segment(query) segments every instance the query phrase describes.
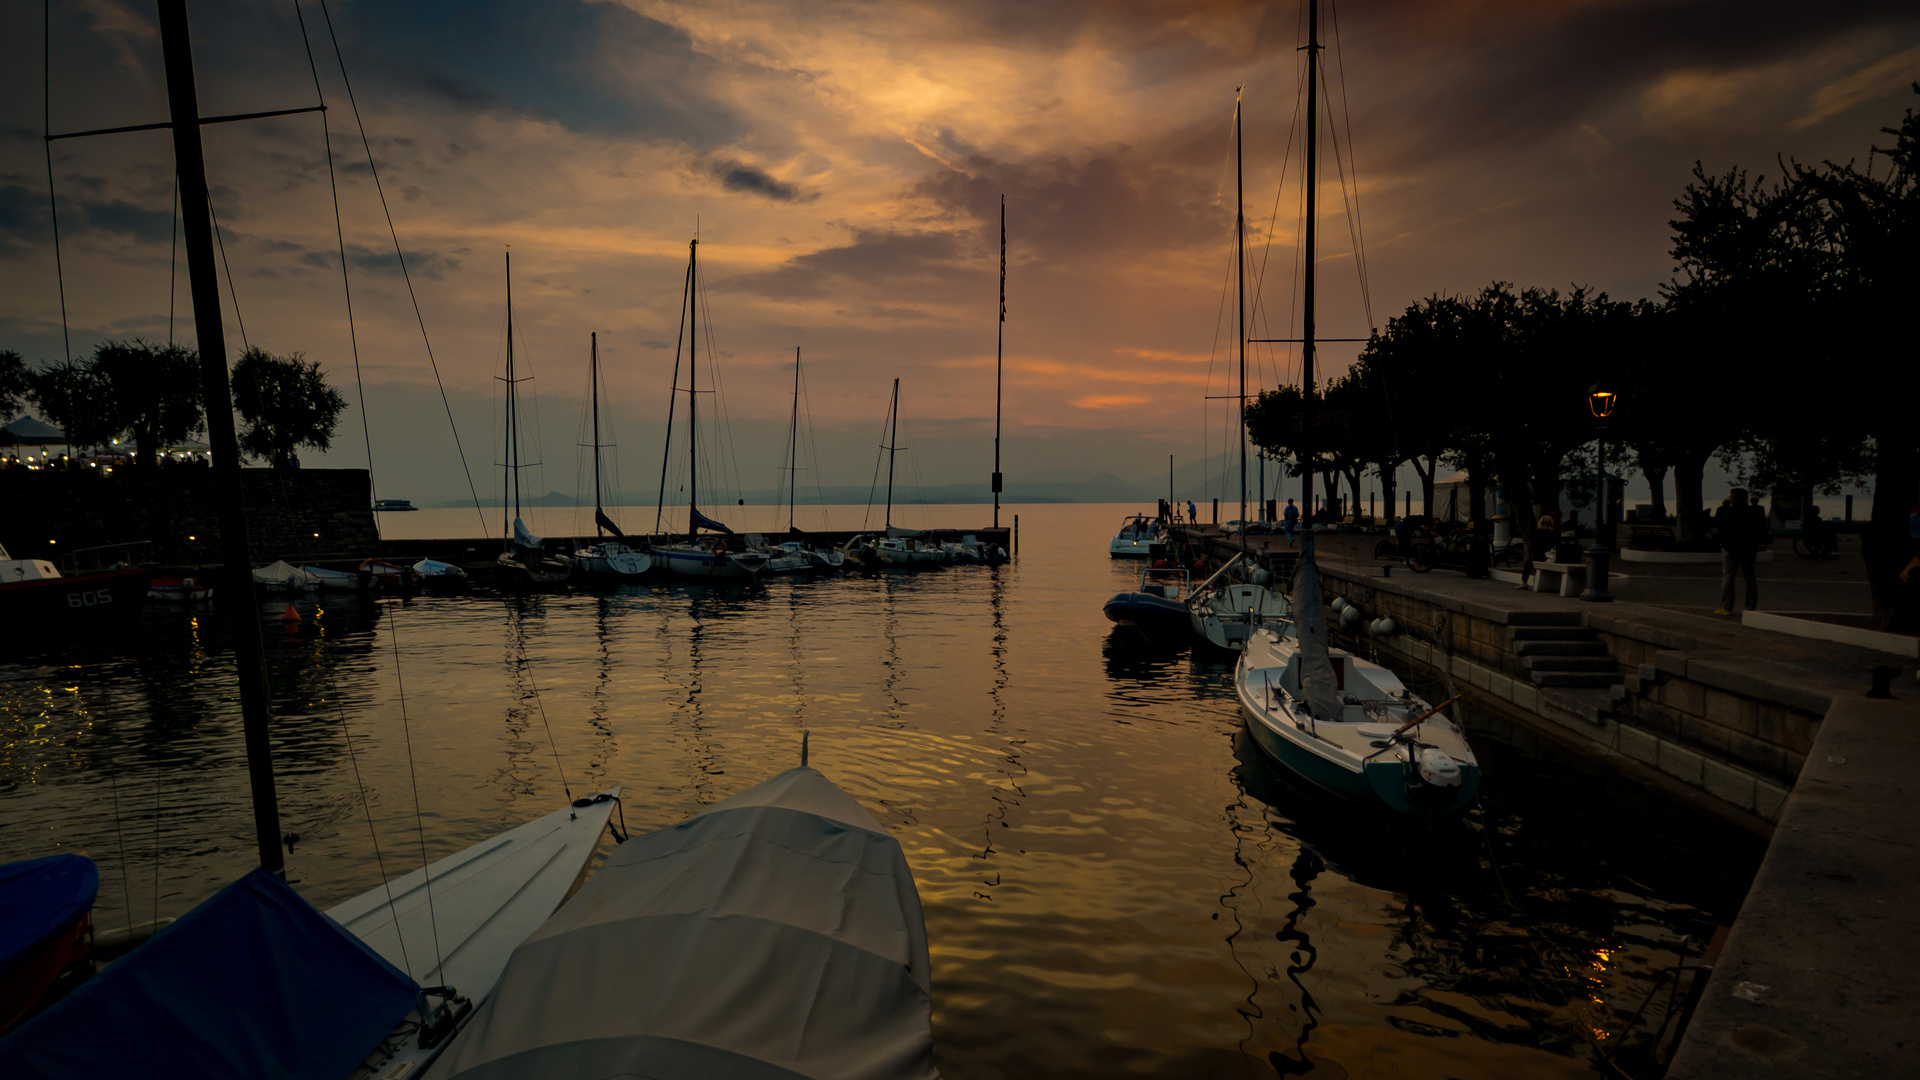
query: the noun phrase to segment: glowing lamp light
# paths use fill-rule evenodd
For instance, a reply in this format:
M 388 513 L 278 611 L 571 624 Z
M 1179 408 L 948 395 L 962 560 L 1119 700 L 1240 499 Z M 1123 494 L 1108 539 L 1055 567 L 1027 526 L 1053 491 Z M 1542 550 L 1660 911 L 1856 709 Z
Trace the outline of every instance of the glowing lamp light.
M 1589 389 L 1588 398 L 1590 410 L 1595 418 L 1604 419 L 1608 417 L 1614 409 L 1618 401 L 1618 395 L 1612 391 L 1601 389 L 1600 384 L 1596 383 Z

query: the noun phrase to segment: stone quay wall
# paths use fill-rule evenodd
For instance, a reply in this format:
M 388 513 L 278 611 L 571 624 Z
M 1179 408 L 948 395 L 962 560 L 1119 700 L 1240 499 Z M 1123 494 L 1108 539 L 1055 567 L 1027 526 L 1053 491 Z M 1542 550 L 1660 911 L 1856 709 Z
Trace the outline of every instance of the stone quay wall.
M 127 551 L 136 563 L 169 567 L 205 566 L 221 562 L 216 473 L 208 467 L 164 467 L 148 473 L 125 467 L 105 476 L 93 471 L 0 469 L 0 542 L 14 558 L 43 558 L 69 571 L 122 558 L 116 549 L 71 555 L 98 546 L 148 541 Z M 370 557 L 379 553 L 367 471 L 338 469 L 245 469 L 240 472 L 255 565 L 282 558 L 292 562 Z
M 1472 703 L 1599 758 L 1643 783 L 1756 831 L 1765 832 L 1777 821 L 1833 696 L 1784 665 L 1725 651 L 1632 613 L 1523 594 L 1510 608 L 1476 602 L 1396 576 L 1385 578 L 1356 567 L 1322 564 L 1326 595 L 1358 605 L 1366 616 L 1346 641 L 1357 651 L 1448 681 Z M 1555 686 L 1526 646 L 1545 637 L 1579 637 L 1605 646 L 1585 671 L 1587 686 Z M 1397 632 L 1381 637 L 1367 633 L 1367 626 L 1382 615 L 1393 618 Z

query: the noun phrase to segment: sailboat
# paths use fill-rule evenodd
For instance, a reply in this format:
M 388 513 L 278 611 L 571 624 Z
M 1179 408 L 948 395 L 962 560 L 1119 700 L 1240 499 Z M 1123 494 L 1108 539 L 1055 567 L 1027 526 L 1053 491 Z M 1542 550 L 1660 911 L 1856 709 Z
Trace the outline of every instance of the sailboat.
M 787 539 L 771 546 L 752 545 L 771 556 L 765 571 L 771 573 L 790 573 L 806 571 L 829 572 L 840 569 L 845 564 L 846 554 L 831 547 L 818 547 L 808 541 L 806 534 L 796 527 L 797 484 L 799 468 L 797 455 L 798 409 L 800 394 L 801 350 L 796 346 L 794 387 L 785 483 L 789 494 Z
M 124 1076 L 154 1073 L 211 1077 L 412 1075 L 434 1059 L 493 988 L 512 948 L 553 911 L 586 866 L 616 802 L 614 790 L 585 799 L 400 878 L 322 914 L 286 883 L 269 726 L 271 701 L 259 621 L 253 605 L 228 605 L 260 865 L 0 1040 L 0 1075 L 9 1077 Z M 205 168 L 184 0 L 159 0 L 159 21 L 195 324 L 213 449 L 225 591 L 244 596 L 250 587 L 249 541 L 216 280 Z
M 600 432 L 599 373 L 596 331 L 591 336 L 591 393 L 595 507 L 594 518 L 597 542 L 574 551 L 572 558 L 574 570 L 583 577 L 609 583 L 640 578 L 652 568 L 652 559 L 647 552 L 635 549 L 624 543 L 624 535 L 603 508 L 602 462 Z M 609 532 L 615 539 L 604 538 Z
M 698 267 L 698 238 L 691 240 L 683 303 L 688 347 L 687 427 L 688 431 L 688 529 L 685 541 L 651 545 L 656 564 L 677 575 L 692 578 L 751 579 L 765 568 L 770 557 L 764 552 L 749 551 L 742 542 L 728 543 L 734 531 L 699 510 L 698 473 L 699 458 L 697 390 Z M 672 390 L 667 437 L 670 450 L 672 438 L 672 395 L 679 394 L 677 357 Z M 664 514 L 664 497 L 667 462 L 662 458 L 661 510 Z M 703 529 L 720 535 L 709 538 L 700 536 Z
M 888 453 L 888 479 L 884 537 L 876 539 L 872 545 L 875 557 L 882 565 L 894 567 L 917 567 L 945 564 L 950 560 L 949 553 L 940 546 L 921 539 L 923 531 L 893 527 L 891 523 L 891 511 L 898 437 L 898 419 L 899 379 L 895 377 L 889 411 L 890 433 L 886 449 Z
M 505 529 L 504 549 L 495 559 L 496 580 L 503 586 L 512 589 L 551 590 L 563 587 L 572 574 L 568 561 L 544 555 L 544 541 L 526 526 L 521 516 L 520 471 L 527 466 L 519 461 L 517 383 L 524 380 L 516 379 L 511 294 L 511 252 L 506 252 L 506 295 L 507 327 L 506 352 L 506 451 L 503 504 L 511 504 L 511 525 Z
M 1227 574 L 1246 557 L 1247 463 L 1245 419 L 1246 391 L 1246 343 L 1245 227 L 1241 152 L 1242 110 L 1237 100 L 1234 116 L 1236 158 L 1236 256 L 1239 326 L 1239 362 L 1240 454 L 1241 552 L 1190 594 L 1187 604 L 1194 632 L 1217 648 L 1241 650 L 1255 626 L 1287 617 L 1286 597 L 1268 589 L 1264 570 L 1251 574 L 1252 580 L 1235 580 Z
M 1330 645 L 1312 529 L 1303 532 L 1301 558 L 1295 573 L 1290 624 L 1257 626 L 1246 639 L 1234 675 L 1236 694 L 1254 742 L 1280 766 L 1308 784 L 1337 795 L 1411 814 L 1455 814 L 1470 805 L 1477 790 L 1480 769 L 1461 728 L 1442 712 L 1456 698 L 1431 707 L 1388 669 Z M 1306 112 L 1310 119 L 1306 138 L 1303 306 L 1303 389 L 1302 506 L 1311 506 L 1315 327 L 1318 0 L 1309 0 Z

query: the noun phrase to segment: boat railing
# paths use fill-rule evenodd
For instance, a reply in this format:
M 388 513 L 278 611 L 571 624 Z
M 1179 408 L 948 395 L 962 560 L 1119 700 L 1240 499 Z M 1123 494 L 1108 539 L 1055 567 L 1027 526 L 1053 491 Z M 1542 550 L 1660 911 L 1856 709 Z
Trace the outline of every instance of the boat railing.
M 1141 592 L 1151 595 L 1168 595 L 1165 591 L 1170 583 L 1176 591 L 1169 599 L 1179 599 L 1191 593 L 1191 573 L 1185 567 L 1154 567 L 1149 565 L 1141 568 Z M 1161 578 L 1165 581 L 1152 581 L 1151 578 Z
M 61 561 L 67 562 L 67 573 L 97 572 L 111 569 L 117 566 L 131 566 L 135 564 L 133 549 L 152 546 L 152 540 L 130 540 L 78 549 L 62 554 Z M 121 557 L 110 564 L 101 554 L 108 552 L 117 552 Z M 81 556 L 92 556 L 83 561 Z

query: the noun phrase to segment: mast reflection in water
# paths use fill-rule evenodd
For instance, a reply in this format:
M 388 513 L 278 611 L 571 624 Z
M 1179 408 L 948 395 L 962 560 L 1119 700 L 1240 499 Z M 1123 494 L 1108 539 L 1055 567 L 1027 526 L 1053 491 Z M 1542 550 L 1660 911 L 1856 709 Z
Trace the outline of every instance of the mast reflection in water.
M 1134 578 L 1105 555 L 1106 529 L 1125 506 L 1022 506 L 1021 560 L 1005 567 L 768 581 L 757 588 L 665 584 L 553 595 L 300 600 L 303 621 L 286 631 L 269 608 L 276 748 L 294 884 L 323 907 L 379 881 L 368 817 L 390 864 L 417 865 L 419 843 L 398 701 L 404 683 L 427 855 L 439 858 L 558 798 L 562 768 L 575 791 L 619 783 L 632 829 L 667 825 L 796 763 L 799 730 L 811 729 L 812 760 L 899 836 L 917 875 L 934 954 L 938 1054 L 948 1076 L 1589 1076 L 1666 969 L 1736 911 L 1761 846 L 1469 714 L 1486 774 L 1480 806 L 1452 831 L 1390 830 L 1364 809 L 1330 805 L 1288 787 L 1246 743 L 1225 658 L 1111 631 L 1100 605 Z M 0 860 L 81 849 L 101 863 L 100 926 L 181 913 L 253 863 L 230 653 L 208 619 L 151 610 L 138 635 L 0 663 Z M 1666 1017 L 1663 990 L 1614 1058 L 1632 1075 L 1656 1074 L 1643 1046 Z M 927 523 L 977 521 L 982 508 L 927 509 Z

